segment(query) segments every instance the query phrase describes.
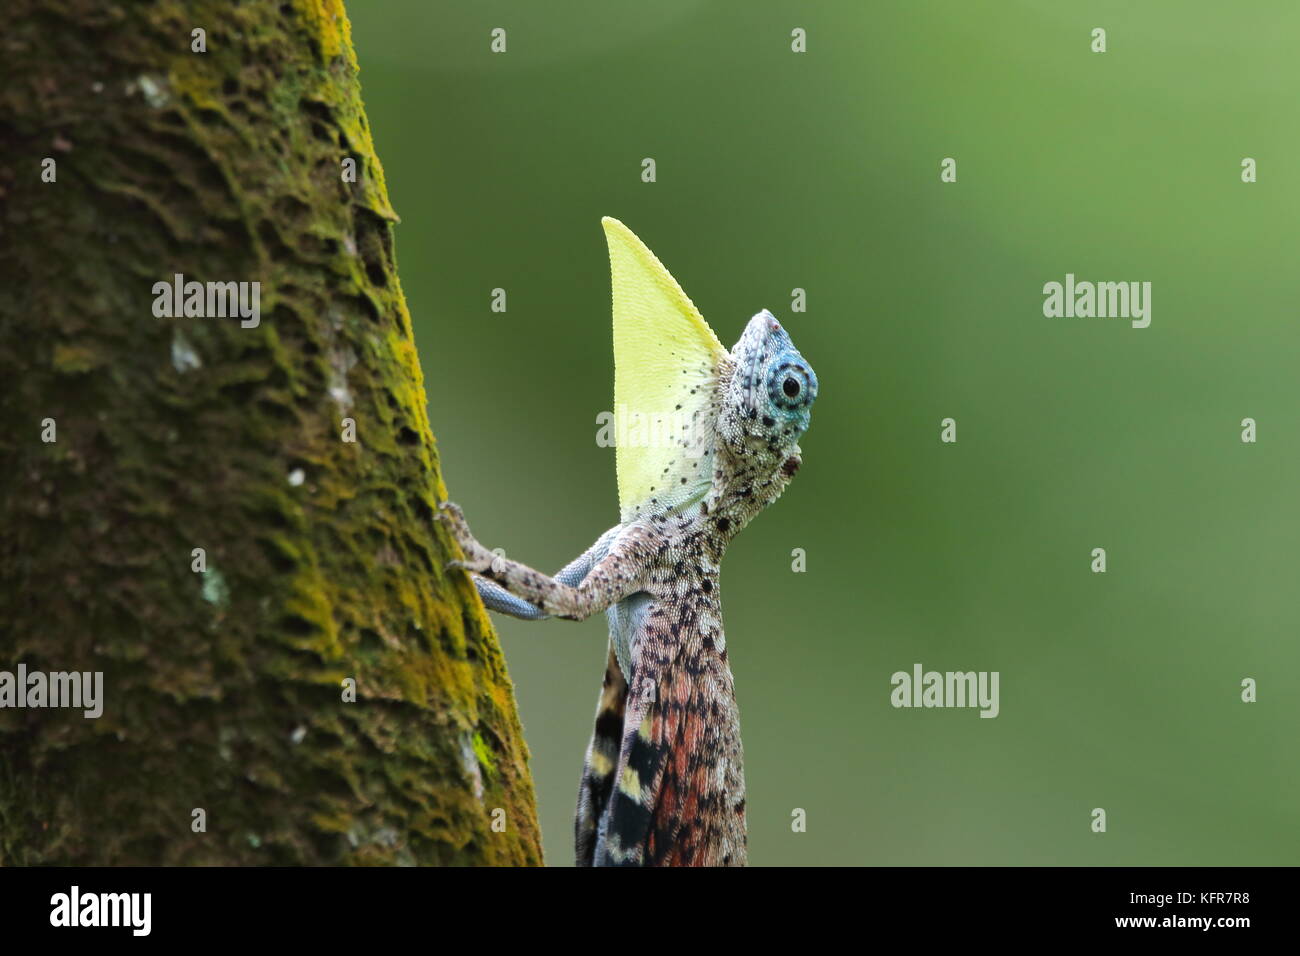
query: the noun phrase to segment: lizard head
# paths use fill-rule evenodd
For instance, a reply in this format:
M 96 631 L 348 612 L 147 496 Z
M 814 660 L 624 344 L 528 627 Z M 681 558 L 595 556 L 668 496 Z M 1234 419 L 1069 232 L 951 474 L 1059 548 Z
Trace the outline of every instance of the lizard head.
M 720 430 L 723 440 L 735 455 L 786 468 L 791 474 L 798 465 L 798 441 L 809 426 L 811 407 L 818 394 L 818 380 L 810 365 L 795 347 L 789 335 L 771 313 L 764 309 L 751 319 L 730 354 L 733 369 L 724 389 L 720 419 Z M 794 466 L 787 466 L 788 460 L 794 460 Z

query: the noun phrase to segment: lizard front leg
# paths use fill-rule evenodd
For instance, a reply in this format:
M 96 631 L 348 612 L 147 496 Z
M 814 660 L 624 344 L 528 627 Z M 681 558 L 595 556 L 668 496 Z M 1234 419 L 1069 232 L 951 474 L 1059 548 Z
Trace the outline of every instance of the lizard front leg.
M 448 501 L 440 507 L 438 516 L 461 547 L 466 558 L 450 562 L 448 566 L 464 568 L 498 584 L 510 593 L 537 607 L 546 614 L 580 621 L 602 611 L 643 587 L 649 562 L 660 546 L 657 533 L 641 524 L 614 530 L 599 540 L 593 550 L 610 538 L 607 553 L 595 562 L 576 585 L 568 584 L 490 551 L 474 538 L 460 509 Z
M 504 588 L 492 581 L 476 574 L 473 577 L 473 582 L 486 609 L 511 616 L 523 620 L 544 620 L 550 617 L 543 610 L 528 602 L 511 594 Z
M 543 620 L 550 617 L 542 609 L 512 594 L 496 582 L 475 573 L 473 580 L 481 599 L 488 610 L 509 615 L 524 620 Z M 616 526 L 606 532 L 589 548 L 554 575 L 554 579 L 563 585 L 576 586 L 584 579 L 594 565 L 606 556 L 610 542 L 617 534 L 620 528 Z

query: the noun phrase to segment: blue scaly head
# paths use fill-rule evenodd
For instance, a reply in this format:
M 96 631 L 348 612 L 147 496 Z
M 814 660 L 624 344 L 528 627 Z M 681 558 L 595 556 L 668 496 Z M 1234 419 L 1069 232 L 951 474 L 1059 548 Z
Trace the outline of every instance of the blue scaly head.
M 818 382 L 814 371 L 794 345 L 788 333 L 768 310 L 762 310 L 751 319 L 730 355 L 734 368 L 724 394 L 720 432 L 734 453 L 750 455 L 762 450 L 779 460 L 798 453 L 798 441 L 809 425 L 811 407 L 817 396 Z

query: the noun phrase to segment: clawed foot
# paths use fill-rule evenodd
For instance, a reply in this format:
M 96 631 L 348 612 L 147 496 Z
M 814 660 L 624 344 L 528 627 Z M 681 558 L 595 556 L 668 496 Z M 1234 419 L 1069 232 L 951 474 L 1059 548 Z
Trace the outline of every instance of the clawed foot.
M 470 531 L 462 510 L 452 502 L 443 502 L 434 518 L 444 525 L 460 547 L 465 556 L 463 560 L 452 560 L 445 565 L 449 569 L 458 568 L 473 572 L 482 573 L 490 569 L 497 556 L 478 542 Z

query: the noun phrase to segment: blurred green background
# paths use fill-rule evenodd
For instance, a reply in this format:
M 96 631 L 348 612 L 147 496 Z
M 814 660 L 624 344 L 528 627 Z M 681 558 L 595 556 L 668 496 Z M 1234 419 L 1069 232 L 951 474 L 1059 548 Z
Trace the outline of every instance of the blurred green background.
M 415 323 L 446 482 L 482 541 L 542 570 L 555 571 L 617 520 L 613 451 L 595 446 L 595 415 L 613 403 L 609 279 L 600 215 L 621 217 L 661 257 L 728 346 L 756 310 L 773 309 L 822 382 L 799 478 L 733 545 L 722 575 L 726 622 L 744 730 L 752 864 L 1293 864 L 1300 863 L 1296 553 L 1300 515 L 1296 300 L 1299 4 L 1279 2 L 870 2 L 384 2 L 349 3 L 367 109 L 396 210 L 399 269 Z M 529 623 L 497 618 L 531 747 L 548 863 L 572 862 L 572 809 L 606 655 L 604 621 Z M 1001 671 L 1001 714 L 891 708 L 889 675 L 917 662 L 929 669 Z M 1070 272 L 1082 279 L 1152 281 L 1153 323 L 1043 317 L 1042 285 Z M 940 444 L 940 419 L 956 418 L 959 443 Z M 1240 702 L 1241 678 L 1259 680 L 1259 703 Z M 1092 548 L 1107 548 L 1109 573 L 1090 573 Z M 1258 183 L 1240 182 L 1242 157 L 1258 160 Z M 489 52 L 492 28 L 507 29 L 508 53 Z M 1259 443 L 1242 444 L 1239 422 L 1257 419 Z M 958 160 L 958 182 L 939 182 L 942 158 Z M 1108 833 L 1091 833 L 1091 808 L 1107 809 Z M 1108 53 L 1090 52 L 1092 28 L 1108 30 Z M 508 313 L 489 311 L 492 288 L 507 289 Z M 793 288 L 807 289 L 808 312 L 790 314 Z M 792 28 L 807 30 L 808 53 L 790 52 Z M 791 833 L 791 809 L 807 810 L 807 833 Z M 642 158 L 656 159 L 658 182 L 641 183 Z M 794 547 L 807 549 L 807 573 L 791 573 Z

